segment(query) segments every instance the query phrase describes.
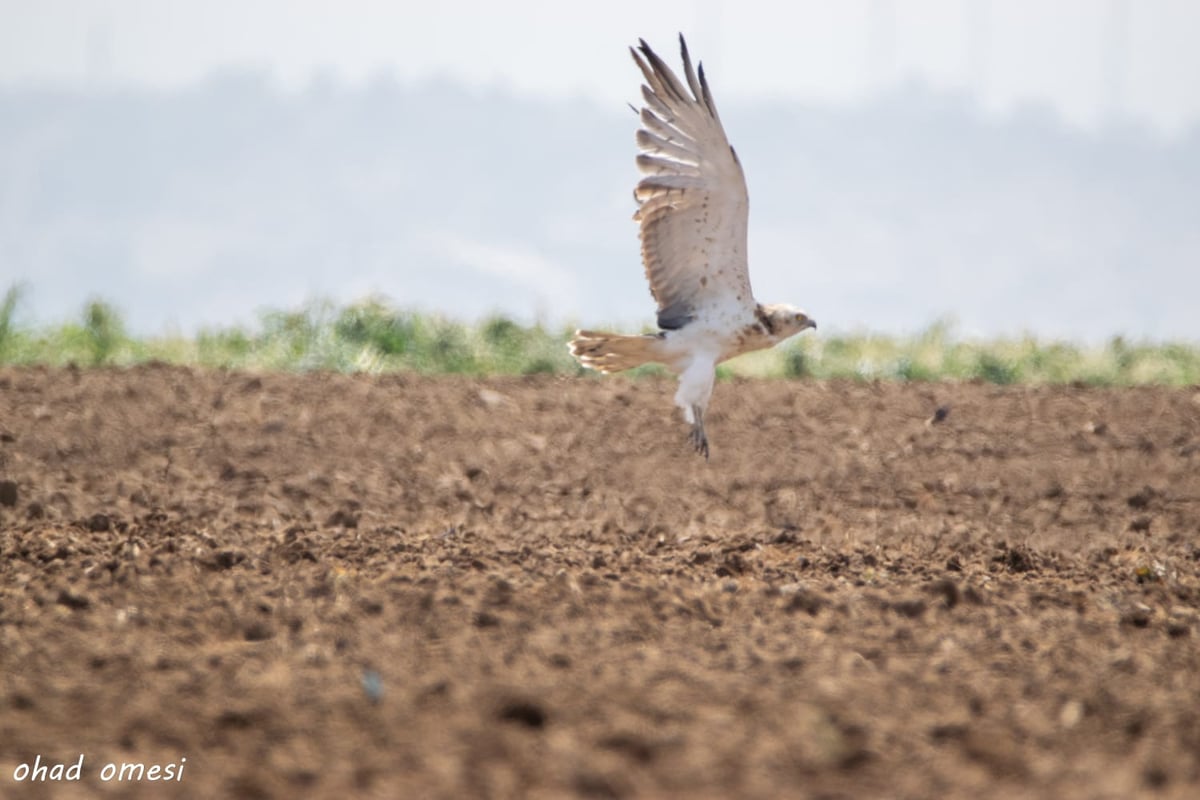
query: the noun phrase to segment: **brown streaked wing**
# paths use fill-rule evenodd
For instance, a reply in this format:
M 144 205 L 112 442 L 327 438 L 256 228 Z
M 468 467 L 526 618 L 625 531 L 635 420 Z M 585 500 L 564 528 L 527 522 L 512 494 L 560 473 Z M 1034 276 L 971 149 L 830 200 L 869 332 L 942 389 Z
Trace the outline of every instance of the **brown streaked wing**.
M 743 308 L 752 314 L 754 306 L 747 266 L 748 195 L 742 168 L 726 137 L 701 66 L 698 74 L 693 68 L 683 36 L 679 36 L 687 87 L 644 41 L 631 53 L 646 79 L 642 91 L 646 103 L 639 115 L 643 126 L 638 132 L 638 165 L 644 176 L 634 192 L 640 208 L 633 218 L 639 222 L 643 261 L 651 291 L 658 305 L 658 325 L 665 329 L 679 328 L 708 311 Z

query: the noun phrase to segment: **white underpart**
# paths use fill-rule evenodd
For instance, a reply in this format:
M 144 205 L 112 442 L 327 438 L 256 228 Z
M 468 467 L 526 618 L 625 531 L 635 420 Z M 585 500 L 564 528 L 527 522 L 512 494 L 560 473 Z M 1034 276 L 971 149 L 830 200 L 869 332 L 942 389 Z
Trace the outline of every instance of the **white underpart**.
M 664 349 L 668 354 L 667 366 L 679 374 L 679 383 L 674 402 L 683 410 L 686 421 L 691 424 L 696 423 L 693 407 L 698 406 L 702 413 L 706 410 L 712 395 L 715 377 L 715 368 L 721 357 L 722 352 L 727 346 L 727 334 L 723 331 L 718 332 L 699 324 L 694 323 L 676 331 L 668 331 L 665 336 Z
M 716 354 L 696 353 L 689 364 L 680 375 L 679 383 L 675 398 L 676 404 L 683 410 L 685 419 L 690 425 L 696 422 L 693 409 L 698 406 L 702 413 L 706 410 L 713 391 L 715 375 Z

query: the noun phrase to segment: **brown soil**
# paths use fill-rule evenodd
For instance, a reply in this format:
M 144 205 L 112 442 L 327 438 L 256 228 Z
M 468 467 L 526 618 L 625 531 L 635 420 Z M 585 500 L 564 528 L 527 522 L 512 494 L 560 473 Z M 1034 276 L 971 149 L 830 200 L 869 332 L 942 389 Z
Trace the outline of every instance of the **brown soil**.
M 0 795 L 7 797 L 822 797 L 1197 797 L 1200 781 L 1200 390 L 769 382 L 721 383 L 709 421 L 711 463 L 690 453 L 666 381 L 609 379 L 491 379 L 240 374 L 154 366 L 125 370 L 0 369 Z M 164 783 L 99 780 L 105 763 L 186 764 L 182 779 Z M 23 762 L 73 763 L 86 756 L 80 782 L 16 782 Z

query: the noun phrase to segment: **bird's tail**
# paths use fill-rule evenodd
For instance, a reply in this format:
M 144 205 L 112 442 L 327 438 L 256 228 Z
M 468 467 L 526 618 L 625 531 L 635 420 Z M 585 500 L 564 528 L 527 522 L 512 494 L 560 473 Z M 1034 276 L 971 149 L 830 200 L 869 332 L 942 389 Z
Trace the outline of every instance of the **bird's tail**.
M 569 350 L 582 366 L 605 373 L 619 372 L 648 363 L 664 360 L 660 350 L 663 339 L 658 335 L 625 335 L 602 332 L 580 330 L 576 332 L 569 344 Z

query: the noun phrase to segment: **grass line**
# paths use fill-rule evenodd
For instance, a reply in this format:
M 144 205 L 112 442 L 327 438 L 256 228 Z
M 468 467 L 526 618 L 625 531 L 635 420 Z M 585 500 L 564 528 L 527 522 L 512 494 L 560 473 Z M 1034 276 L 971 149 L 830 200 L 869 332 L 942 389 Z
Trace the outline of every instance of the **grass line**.
M 99 299 L 87 303 L 78 320 L 41 328 L 19 325 L 15 318 L 22 291 L 14 285 L 0 301 L 0 364 L 91 365 L 130 365 L 152 361 L 223 368 L 262 370 L 409 371 L 431 374 L 581 374 L 564 346 L 572 330 L 523 325 L 499 315 L 472 325 L 396 307 L 376 297 L 342 307 L 322 300 L 292 310 L 263 312 L 255 325 L 204 330 L 194 336 L 135 337 L 128 334 L 118 309 Z M 1029 336 L 981 341 L 957 338 L 947 323 L 936 323 L 915 336 L 883 336 L 868 334 L 801 336 L 777 348 L 744 356 L 719 367 L 719 376 L 916 381 L 977 380 L 998 384 L 1084 383 L 1094 385 L 1200 385 L 1200 344 L 1135 342 L 1116 337 L 1097 347 L 1042 340 Z M 638 373 L 661 371 L 650 367 Z

